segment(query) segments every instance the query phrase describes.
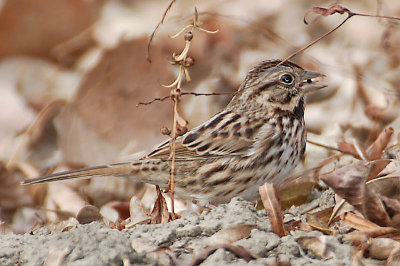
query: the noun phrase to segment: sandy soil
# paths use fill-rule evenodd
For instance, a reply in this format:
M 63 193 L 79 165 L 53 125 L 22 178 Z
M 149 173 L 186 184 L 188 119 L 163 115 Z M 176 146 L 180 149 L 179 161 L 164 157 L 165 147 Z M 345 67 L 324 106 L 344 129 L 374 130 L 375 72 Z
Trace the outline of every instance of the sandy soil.
M 310 232 L 294 231 L 287 236 L 280 238 L 272 232 L 270 223 L 264 211 L 256 211 L 252 204 L 239 198 L 235 198 L 228 204 L 220 205 L 200 215 L 193 214 L 166 224 L 152 225 L 140 225 L 132 229 L 119 231 L 108 227 L 98 222 L 78 226 L 65 232 L 55 232 L 47 228 L 42 228 L 30 234 L 18 235 L 13 234 L 0 236 L 0 265 L 59 265 L 63 263 L 67 265 L 123 265 L 138 264 L 161 265 L 190 265 L 208 247 L 218 244 L 231 242 L 233 246 L 241 246 L 256 257 L 248 262 L 235 252 L 231 252 L 221 248 L 205 258 L 200 265 L 241 265 L 245 264 L 260 265 L 279 263 L 298 265 L 351 265 L 352 247 L 344 241 L 342 235 L 330 236 L 317 231 Z M 325 193 L 308 205 L 290 209 L 285 215 L 285 219 L 303 218 L 296 213 L 315 206 L 326 207 L 329 193 Z M 324 246 L 322 253 L 319 245 L 311 245 L 306 241 L 317 240 Z M 230 231 L 226 228 L 235 228 L 236 225 L 250 225 L 240 227 Z M 250 232 L 249 237 L 246 232 Z

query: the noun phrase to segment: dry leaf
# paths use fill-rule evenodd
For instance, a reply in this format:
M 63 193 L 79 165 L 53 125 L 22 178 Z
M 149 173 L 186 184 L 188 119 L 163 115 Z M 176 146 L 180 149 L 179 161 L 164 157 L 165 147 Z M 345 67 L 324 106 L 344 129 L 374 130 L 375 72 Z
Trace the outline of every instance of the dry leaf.
M 342 152 L 342 153 L 349 154 L 350 154 L 357 158 L 359 158 L 359 155 L 356 149 L 353 144 L 348 143 L 344 142 L 339 142 L 338 144 L 337 142 L 338 150 Z
M 279 198 L 276 192 L 275 185 L 266 183 L 264 185 L 259 187 L 259 191 L 264 207 L 266 210 L 267 214 L 272 226 L 274 233 L 281 237 L 287 235 L 284 227 L 282 211 L 280 203 Z
M 36 163 L 40 167 L 47 167 L 48 165 L 43 164 L 44 159 L 55 155 L 56 144 L 56 140 L 54 136 L 53 118 L 62 110 L 67 103 L 64 99 L 55 100 L 46 105 L 38 114 L 33 122 L 25 131 L 21 137 L 21 140 L 11 156 L 7 163 L 7 168 L 12 168 L 28 159 Z M 32 154 L 29 158 L 25 158 L 28 154 Z
M 51 222 L 58 222 L 62 219 L 67 217 L 60 216 L 56 210 L 62 210 L 63 212 L 72 213 L 75 218 L 81 209 L 87 205 L 87 203 L 80 194 L 69 186 L 68 186 L 67 182 L 55 182 L 53 183 L 46 184 L 47 188 L 47 192 L 46 196 L 44 200 L 44 205 L 46 209 L 55 211 L 51 212 L 47 212 L 47 219 Z
M 331 259 L 336 257 L 334 251 L 330 245 L 329 246 L 326 240 L 326 236 L 322 235 L 323 236 L 315 237 L 300 237 L 297 241 L 301 247 L 309 252 L 311 252 L 317 256 L 319 258 L 327 260 L 327 259 Z
M 388 198 L 375 192 L 366 184 L 366 180 L 370 172 L 373 167 L 373 163 L 367 164 L 360 162 L 342 168 L 332 173 L 322 177 L 321 179 L 331 187 L 332 187 L 337 194 L 348 202 L 364 215 L 368 219 L 382 226 L 392 226 L 392 222 L 391 218 L 395 214 L 400 212 L 400 203 L 396 200 Z
M 217 244 L 232 243 L 244 238 L 248 238 L 250 235 L 252 229 L 257 228 L 257 225 L 253 225 L 239 224 L 240 225 L 236 225 L 226 228 L 225 228 L 219 231 L 210 237 L 208 238 L 207 242 L 210 244 L 216 245 Z
M 4 164 L 0 162 L 0 202 L 1 216 L 4 220 L 7 215 L 12 213 L 19 208 L 23 206 L 29 206 L 34 205 L 35 195 L 41 188 L 34 188 L 24 187 L 19 184 L 25 177 L 22 172 L 16 169 L 12 170 L 7 170 Z
M 73 165 L 93 165 L 111 162 L 117 160 L 122 150 L 127 153 L 149 150 L 165 138 L 159 132 L 159 128 L 172 123 L 173 108 L 169 102 L 157 102 L 152 105 L 136 107 L 137 102 L 152 99 L 166 94 L 165 88 L 161 87 L 161 83 L 172 78 L 168 62 L 162 54 L 161 47 L 153 45 L 152 54 L 152 64 L 147 62 L 145 56 L 147 37 L 130 41 L 123 41 L 115 48 L 105 51 L 97 65 L 85 75 L 72 102 L 56 120 L 56 128 L 59 135 L 59 142 L 64 161 Z
M 130 201 L 129 205 L 130 217 L 131 222 L 130 224 L 134 225 L 148 220 L 150 216 L 146 209 L 143 205 L 141 201 L 135 196 L 133 196 Z M 129 225 L 126 226 L 130 227 Z
M 49 57 L 51 49 L 58 44 L 74 36 L 87 28 L 97 19 L 102 5 L 101 1 L 76 1 L 62 0 L 55 2 L 51 0 L 43 0 L 39 2 L 34 0 L 20 0 L 18 1 L 5 1 L 0 12 L 0 47 L 0 58 L 4 58 L 5 56 L 26 54 L 34 56 L 45 57 Z
M 207 259 L 207 257 L 214 253 L 217 249 L 222 248 L 231 252 L 236 255 L 236 256 L 245 260 L 248 262 L 251 260 L 258 258 L 258 256 L 252 253 L 244 248 L 240 246 L 236 246 L 231 244 L 225 244 L 222 244 L 211 246 L 207 248 L 201 252 L 194 258 L 192 262 L 189 263 L 190 266 L 200 265 L 203 261 Z
M 400 242 L 387 238 L 370 238 L 365 234 L 358 232 L 353 232 L 345 235 L 346 238 L 351 241 L 353 245 L 357 246 L 357 248 L 363 250 L 364 253 L 368 255 L 368 257 L 375 259 L 384 260 L 388 259 L 391 254 L 395 255 L 395 254 L 400 246 Z
M 312 213 L 307 214 L 306 218 L 307 222 L 308 225 L 320 231 L 327 233 L 331 233 L 336 234 L 335 230 L 329 229 L 328 223 L 330 215 L 332 214 L 333 208 L 334 207 L 330 207 L 325 209 L 318 212 Z
M 163 196 L 159 187 L 160 186 L 156 186 L 157 198 L 156 202 L 154 204 L 153 211 L 152 209 L 150 224 L 155 224 L 166 223 L 170 221 L 170 216 L 165 198 Z
M 369 160 L 376 160 L 381 158 L 384 150 L 388 144 L 394 131 L 391 127 L 382 131 L 377 138 L 368 148 L 365 154 L 366 158 Z
M 368 220 L 350 212 L 349 212 L 342 214 L 340 217 L 345 223 L 353 228 L 354 228 L 361 231 L 373 230 L 376 229 L 381 228 L 380 226 Z
M 309 14 L 313 13 L 324 16 L 329 16 L 337 13 L 342 14 L 346 13 L 351 14 L 352 12 L 348 9 L 339 5 L 335 5 L 328 9 L 326 8 L 317 7 L 313 7 L 307 10 L 307 11 L 304 16 L 304 20 L 303 18 L 305 24 L 309 24 L 306 19 L 306 18 Z
M 290 182 L 286 182 L 279 184 L 278 191 L 279 196 L 281 205 L 284 210 L 289 208 L 294 205 L 297 206 L 301 205 L 307 202 L 307 200 L 312 192 L 314 188 L 318 187 L 318 180 L 311 175 L 307 175 L 306 177 L 302 176 L 302 178 L 298 178 L 294 181 L 286 180 Z

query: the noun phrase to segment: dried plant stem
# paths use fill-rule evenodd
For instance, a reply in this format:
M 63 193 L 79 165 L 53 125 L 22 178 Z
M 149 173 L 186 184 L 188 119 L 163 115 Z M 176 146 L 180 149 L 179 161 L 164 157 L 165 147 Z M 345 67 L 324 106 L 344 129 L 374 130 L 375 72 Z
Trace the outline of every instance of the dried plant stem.
M 331 150 L 337 151 L 342 153 L 343 152 L 339 149 L 335 147 L 320 143 L 307 139 L 307 142 L 316 146 Z
M 171 197 L 171 210 L 173 217 L 174 215 L 174 187 L 175 167 L 175 154 L 176 142 L 175 142 L 177 135 L 177 119 L 178 103 L 179 99 L 178 96 L 174 96 L 176 97 L 173 97 L 174 105 L 173 127 L 173 137 L 170 144 L 171 146 L 171 168 L 170 179 L 168 189 L 170 193 Z
M 305 46 L 296 51 L 285 58 L 279 65 L 282 64 L 288 60 L 289 60 L 298 54 L 302 52 L 310 47 L 335 31 L 341 27 L 346 21 L 350 19 L 353 15 L 350 15 L 337 26 L 316 39 Z
M 184 36 L 185 46 L 183 50 L 178 54 L 173 53 L 172 57 L 173 61 L 172 64 L 179 65 L 179 70 L 177 78 L 169 85 L 162 85 L 165 87 L 170 89 L 170 95 L 159 98 L 156 98 L 149 102 L 142 103 L 142 102 L 137 105 L 145 105 L 150 104 L 156 101 L 162 101 L 170 98 L 174 103 L 173 125 L 172 136 L 170 143 L 170 156 L 171 162 L 170 179 L 167 187 L 166 192 L 170 192 L 171 199 L 172 219 L 175 219 L 174 202 L 174 192 L 175 164 L 176 141 L 179 129 L 180 133 L 182 129 L 186 130 L 187 121 L 179 114 L 178 109 L 180 98 L 183 94 L 206 95 L 199 93 L 182 93 L 181 85 L 183 80 L 187 82 L 191 81 L 189 74 L 188 68 L 194 64 L 194 59 L 188 56 L 188 54 L 193 36 L 193 30 L 197 30 L 208 33 L 215 33 L 219 30 L 211 31 L 201 28 L 202 23 L 199 19 L 197 10 L 195 7 L 194 18 L 190 20 L 190 23 L 173 36 L 170 38 L 175 38 L 187 30 L 188 30 Z M 163 17 L 151 35 L 148 45 L 148 50 L 147 59 L 149 60 L 150 45 L 156 31 L 160 25 L 164 20 L 167 13 L 175 2 L 177 0 L 172 0 L 164 13 Z
M 213 96 L 228 95 L 235 94 L 231 92 L 219 92 L 205 93 L 187 92 L 183 92 L 182 91 L 181 96 L 189 95 L 198 96 Z M 146 102 L 140 102 L 136 105 L 137 107 L 141 105 L 149 105 L 156 101 L 163 101 L 169 99 L 171 99 L 171 95 L 166 95 L 168 96 L 154 98 L 150 101 Z
M 286 57 L 279 65 L 282 64 L 293 57 L 302 52 L 332 33 L 338 29 L 344 24 L 351 18 L 355 16 L 370 17 L 381 18 L 393 20 L 400 20 L 400 18 L 398 17 L 389 16 L 373 15 L 369 14 L 357 13 L 353 12 L 346 8 L 339 5 L 335 5 L 330 8 L 329 9 L 317 7 L 310 8 L 308 12 L 307 10 L 306 16 L 309 13 L 314 13 L 319 14 L 323 16 L 329 16 L 333 14 L 339 13 L 342 14 L 346 13 L 348 16 L 337 26 L 331 30 L 327 32 L 315 40 Z M 304 23 L 307 24 L 309 23 L 307 22 L 304 17 Z
M 168 12 L 169 12 L 173 5 L 176 1 L 177 0 L 172 0 L 164 12 L 162 18 L 153 31 L 149 38 L 148 45 L 147 43 L 147 47 L 146 60 L 147 58 L 148 62 L 151 62 L 150 55 L 150 50 L 151 44 L 156 32 L 160 26 L 164 21 Z

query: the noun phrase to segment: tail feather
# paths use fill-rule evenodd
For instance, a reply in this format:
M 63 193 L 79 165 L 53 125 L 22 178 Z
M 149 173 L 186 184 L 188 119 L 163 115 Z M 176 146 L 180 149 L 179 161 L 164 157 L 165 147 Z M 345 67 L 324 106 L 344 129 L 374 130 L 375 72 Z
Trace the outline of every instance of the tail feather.
M 24 185 L 42 183 L 63 180 L 81 178 L 88 178 L 98 176 L 127 176 L 136 174 L 140 169 L 133 167 L 132 163 L 122 163 L 118 164 L 115 164 L 91 167 L 78 169 L 74 170 L 65 171 L 44 176 L 32 179 L 25 180 L 20 183 Z

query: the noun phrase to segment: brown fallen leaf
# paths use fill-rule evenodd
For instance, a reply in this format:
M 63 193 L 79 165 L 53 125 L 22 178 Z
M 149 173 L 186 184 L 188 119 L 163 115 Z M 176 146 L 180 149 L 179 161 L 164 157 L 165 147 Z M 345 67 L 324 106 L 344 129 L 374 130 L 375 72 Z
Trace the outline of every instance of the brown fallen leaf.
M 383 195 L 387 196 L 394 197 L 398 194 L 396 188 L 398 186 L 393 186 L 392 184 L 384 185 L 384 183 L 388 183 L 392 182 L 391 179 L 387 178 L 388 181 L 386 182 L 382 179 L 381 185 L 380 182 L 374 182 L 378 180 L 375 176 L 382 175 L 388 177 L 390 176 L 387 174 L 392 174 L 391 168 L 396 167 L 396 162 L 392 160 L 388 159 L 380 159 L 369 163 L 370 168 L 367 180 L 369 180 L 366 185 L 376 192 Z M 340 197 L 338 195 L 337 198 L 340 198 L 335 206 L 329 221 L 328 220 L 328 224 L 330 224 L 334 218 L 338 217 L 339 215 L 349 211 L 353 211 L 354 209 L 350 204 Z M 394 191 L 391 193 L 389 192 Z
M 36 155 L 34 151 L 39 149 L 43 146 L 47 146 L 52 148 L 47 148 L 47 153 L 53 153 L 56 145 L 54 140 L 54 145 L 49 145 L 54 139 L 52 135 L 53 131 L 48 129 L 53 127 L 52 123 L 55 116 L 56 116 L 60 113 L 67 103 L 64 99 L 59 99 L 53 101 L 49 103 L 44 107 L 42 109 L 36 117 L 35 119 L 25 131 L 21 137 L 21 141 L 20 141 L 10 157 L 7 163 L 6 167 L 10 169 L 17 166 L 19 163 L 23 162 L 27 158 L 21 159 L 28 154 L 32 153 L 30 160 L 34 161 L 40 161 L 44 158 L 37 159 L 35 160 L 34 156 Z M 37 164 L 42 167 L 43 167 L 40 162 Z
M 336 145 L 338 146 L 338 150 L 343 153 L 352 155 L 356 158 L 360 158 L 359 154 L 354 146 L 355 145 L 350 143 L 344 142 L 340 142 Z
M 244 248 L 243 247 L 225 243 L 226 244 L 222 244 L 211 246 L 207 248 L 201 252 L 194 258 L 192 262 L 189 263 L 190 266 L 199 265 L 218 249 L 222 248 L 231 252 L 237 256 L 237 257 L 242 258 L 248 262 L 251 260 L 258 258 L 258 256 L 252 253 Z
M 110 227 L 108 228 L 115 229 L 116 229 L 120 231 L 126 228 L 126 225 L 124 221 L 118 220 L 115 222 L 110 222 L 108 226 Z
M 66 183 L 60 182 L 56 182 L 45 185 L 47 190 L 42 206 L 48 210 L 54 210 L 52 211 L 47 211 L 46 215 L 49 222 L 58 222 L 63 219 L 68 218 L 64 215 L 71 212 L 75 218 L 80 210 L 87 205 L 87 202 L 82 195 Z
M 388 128 L 383 130 L 372 144 L 370 145 L 366 151 L 365 155 L 368 160 L 376 160 L 381 158 L 384 150 L 388 144 L 395 130 L 391 127 Z
M 24 206 L 32 206 L 41 201 L 43 197 L 44 192 L 43 187 L 23 187 L 18 184 L 27 177 L 24 172 L 19 166 L 18 169 L 7 169 L 3 162 L 0 162 L 0 208 L 1 212 L 0 219 L 2 221 L 11 222 L 11 218 L 14 213 L 20 208 Z
M 272 227 L 274 233 L 281 237 L 287 235 L 285 228 L 284 228 L 282 211 L 279 198 L 277 194 L 276 189 L 274 184 L 265 183 L 265 184 L 259 187 L 259 191 L 264 207 L 265 208 Z
M 133 196 L 130 201 L 129 205 L 130 219 L 130 223 L 126 226 L 129 228 L 134 227 L 136 224 L 145 222 L 150 219 L 150 214 L 149 214 L 147 209 L 143 206 L 143 204 L 138 197 L 134 196 Z
M 163 196 L 159 187 L 160 186 L 156 186 L 157 198 L 156 202 L 154 204 L 153 211 L 152 209 L 150 224 L 155 224 L 166 223 L 170 221 L 170 216 L 165 198 Z
M 335 254 L 334 251 L 330 245 L 326 242 L 326 237 L 327 236 L 324 235 L 317 237 L 300 237 L 297 241 L 301 247 L 307 251 L 307 252 L 311 252 L 319 258 L 324 259 L 328 259 L 335 258 Z
M 315 213 L 310 213 L 306 215 L 306 220 L 308 225 L 317 230 L 330 234 L 336 234 L 336 230 L 330 229 L 328 224 L 329 218 L 333 210 L 333 207 L 330 207 Z
M 383 108 L 375 106 L 370 104 L 371 105 L 366 106 L 364 110 L 365 114 L 372 120 L 374 120 L 383 124 L 387 124 L 391 122 L 398 117 L 398 114 L 395 109 L 391 108 Z
M 303 222 L 302 220 L 292 220 L 285 223 L 285 227 L 286 231 L 294 231 L 299 230 L 307 232 L 310 232 L 314 230 L 314 228 L 310 226 L 307 222 Z
M 346 234 L 345 237 L 347 239 L 363 254 L 363 257 L 368 257 L 373 259 L 384 260 L 391 258 L 394 259 L 397 255 L 398 251 L 400 247 L 400 243 L 392 239 L 386 238 L 369 238 L 367 235 L 360 232 L 351 232 L 353 233 Z
M 58 44 L 76 35 L 90 26 L 99 16 L 103 5 L 101 1 L 76 1 L 62 0 L 55 2 L 51 0 L 44 0 L 39 2 L 34 0 L 22 0 L 18 1 L 5 1 L 0 13 L 0 38 L 2 41 L 0 44 L 0 59 L 10 55 L 31 55 L 37 57 L 50 57 L 52 48 Z
M 119 218 L 123 220 L 128 219 L 126 218 L 130 217 L 130 207 L 128 202 L 117 201 L 115 202 L 109 202 L 109 207 L 110 207 L 117 211 L 119 215 Z
M 211 244 L 217 244 L 232 243 L 244 238 L 248 238 L 250 235 L 252 229 L 257 228 L 257 225 L 238 224 L 240 225 L 236 225 L 226 228 L 225 228 L 219 231 L 210 237 L 208 238 L 207 242 Z
M 366 219 L 355 214 L 350 212 L 343 213 L 345 214 L 340 215 L 341 220 L 343 220 L 347 225 L 351 226 L 351 227 L 361 231 L 371 230 L 381 228 L 380 226 Z
M 342 14 L 346 13 L 351 14 L 353 13 L 348 9 L 339 5 L 335 5 L 328 9 L 326 8 L 317 7 L 313 7 L 307 10 L 307 11 L 304 16 L 304 22 L 307 26 L 309 24 L 306 19 L 307 16 L 312 13 L 324 16 L 329 16 L 337 13 Z
M 395 199 L 389 198 L 376 192 L 366 184 L 366 180 L 370 172 L 374 165 L 373 162 L 367 164 L 363 162 L 359 162 L 348 166 L 346 166 L 328 175 L 321 177 L 323 181 L 333 188 L 338 195 L 348 202 L 364 215 L 364 217 L 381 226 L 392 226 L 393 224 L 391 218 L 396 214 L 400 213 L 400 203 Z M 376 178 L 373 182 L 379 182 Z
M 165 125 L 171 124 L 173 111 L 170 102 L 158 102 L 151 106 L 135 106 L 138 102 L 148 100 L 165 94 L 165 88 L 159 85 L 173 78 L 168 62 L 163 54 L 162 47 L 154 45 L 152 53 L 152 64 L 146 62 L 145 51 L 147 43 L 147 38 L 139 38 L 128 41 L 122 41 L 114 48 L 104 51 L 99 61 L 83 78 L 73 100 L 57 118 L 55 124 L 58 135 L 58 143 L 63 156 L 63 161 L 69 165 L 94 165 L 114 161 L 121 155 L 121 151 L 125 148 L 124 154 L 148 150 L 166 138 L 160 134 L 158 129 Z
M 310 174 L 306 174 L 294 180 L 288 180 L 278 186 L 278 192 L 282 209 L 287 209 L 294 205 L 298 206 L 306 203 L 310 195 L 315 188 L 318 187 L 318 181 L 312 173 Z
M 368 181 L 375 179 L 391 162 L 391 160 L 389 159 L 377 159 L 379 160 L 375 160 L 370 164 L 371 166 L 368 177 L 367 178 Z

